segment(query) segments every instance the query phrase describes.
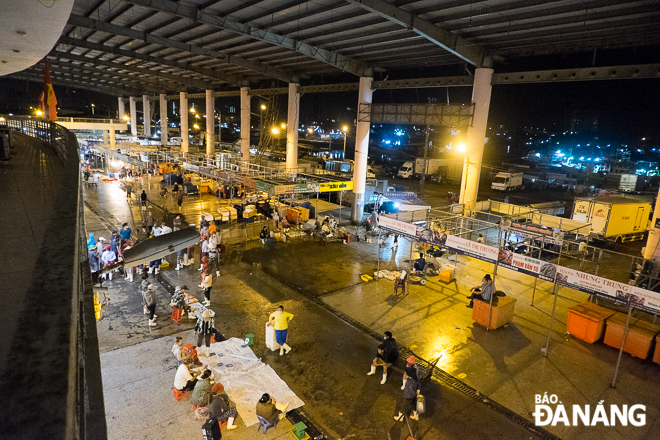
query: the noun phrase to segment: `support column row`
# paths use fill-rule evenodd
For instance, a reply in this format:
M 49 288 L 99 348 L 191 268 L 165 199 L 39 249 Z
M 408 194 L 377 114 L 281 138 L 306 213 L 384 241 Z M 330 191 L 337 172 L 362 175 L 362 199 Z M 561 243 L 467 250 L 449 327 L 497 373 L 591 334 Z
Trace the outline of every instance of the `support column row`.
M 475 105 L 473 120 L 473 125 L 468 129 L 466 151 L 465 155 L 459 202 L 464 205 L 467 210 L 473 211 L 475 207 L 477 199 L 487 125 L 487 121 L 492 87 L 491 82 L 493 73 L 493 69 L 487 68 L 478 68 L 475 72 L 474 79 L 472 101 Z
M 131 96 L 129 99 L 130 120 L 131 126 L 131 133 L 132 137 L 136 138 L 137 136 L 137 124 L 136 107 L 135 98 Z
M 148 95 L 143 95 L 143 133 L 145 137 L 150 138 L 151 136 L 151 115 L 149 99 Z
M 373 92 L 371 88 L 373 79 L 369 77 L 361 77 L 359 83 L 357 125 L 356 130 L 356 137 L 354 161 L 353 186 L 353 200 L 351 214 L 352 221 L 357 221 L 361 220 L 365 202 L 364 197 L 366 182 L 368 159 L 368 153 L 370 130 L 370 118 L 361 119 L 359 109 L 362 104 L 370 104 L 372 101 L 372 96 Z
M 159 97 L 160 109 L 160 128 L 161 136 L 160 134 L 161 144 L 165 146 L 168 144 L 168 126 L 167 107 L 167 103 L 166 94 L 161 93 Z
M 286 168 L 290 173 L 295 173 L 297 169 L 298 147 L 298 136 L 299 114 L 300 101 L 299 84 L 293 83 L 289 83 L 288 108 L 286 158 Z
M 215 100 L 212 90 L 206 90 L 206 155 L 209 157 L 213 157 L 215 154 L 215 119 L 214 115 L 215 111 Z
M 181 151 L 186 154 L 189 150 L 188 122 L 188 101 L 186 92 L 180 92 L 180 123 L 182 143 L 181 144 Z
M 241 126 L 240 130 L 241 136 L 241 154 L 243 162 L 250 162 L 250 143 L 251 121 L 251 105 L 248 87 L 243 87 L 240 89 L 241 107 Z

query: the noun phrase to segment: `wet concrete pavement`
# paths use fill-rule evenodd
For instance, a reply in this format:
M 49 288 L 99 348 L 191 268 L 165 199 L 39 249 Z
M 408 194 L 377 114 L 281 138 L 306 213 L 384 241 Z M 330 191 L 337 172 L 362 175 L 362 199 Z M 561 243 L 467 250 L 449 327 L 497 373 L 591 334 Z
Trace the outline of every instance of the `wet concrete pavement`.
M 219 330 L 228 337 L 242 337 L 249 332 L 255 334 L 254 351 L 279 374 L 305 403 L 302 412 L 330 438 L 384 439 L 394 422 L 397 402 L 401 394 L 401 371 L 390 372 L 387 385 L 380 385 L 381 374 L 366 376 L 378 342 L 369 334 L 350 325 L 286 284 L 281 283 L 256 265 L 240 262 L 236 258 L 224 265 L 220 279 L 214 281 L 211 303 Z M 201 425 L 201 421 L 195 422 L 189 402 L 172 402 L 171 385 L 174 375 L 169 350 L 176 334 L 182 334 L 190 343 L 192 321 L 184 319 L 182 324 L 174 324 L 169 318 L 169 296 L 163 288 L 158 289 L 157 327 L 150 329 L 143 314 L 137 281 L 132 283 L 116 279 L 108 283 L 110 302 L 99 327 L 110 438 L 126 438 L 127 427 L 136 424 L 135 411 L 143 410 L 149 423 L 140 423 L 133 438 L 179 438 L 183 433 Z M 419 422 L 420 438 L 482 438 L 521 439 L 535 436 L 489 407 L 454 389 L 433 381 L 424 387 L 429 407 L 428 412 Z M 264 325 L 268 316 L 280 303 L 296 315 L 291 326 L 290 341 L 294 351 L 282 357 L 266 348 L 264 342 Z M 163 270 L 160 275 L 172 285 L 187 284 L 200 300 L 203 296 L 197 287 L 199 272 L 191 266 L 181 271 Z M 105 211 L 90 197 L 91 207 L 107 221 L 113 218 L 120 223 L 127 215 L 127 208 L 115 207 Z M 252 438 L 253 426 L 249 430 L 239 421 L 239 429 L 224 434 L 228 438 Z M 298 266 L 308 255 L 299 246 L 316 249 L 316 243 L 295 243 L 277 245 L 301 250 Z M 332 288 L 340 288 L 356 281 L 351 277 L 341 276 L 340 266 Z M 90 226 L 102 232 L 104 225 L 97 214 L 89 210 Z M 404 425 L 400 422 L 392 432 L 394 438 L 407 438 Z M 276 432 L 284 433 L 284 425 L 279 425 Z M 353 275 L 358 275 L 362 268 L 355 268 Z M 100 184 L 99 195 L 106 189 Z
M 372 335 L 391 329 L 400 343 L 426 360 L 443 354 L 438 365 L 451 379 L 455 378 L 528 420 L 533 420 L 534 394 L 555 393 L 567 404 L 625 403 L 647 404 L 647 425 L 642 428 L 588 428 L 546 427 L 555 435 L 567 438 L 647 438 L 658 426 L 659 399 L 656 394 L 660 380 L 658 365 L 623 355 L 617 389 L 609 388 L 618 351 L 599 343 L 590 345 L 565 334 L 566 308 L 586 300 L 586 295 L 561 288 L 548 358 L 542 356 L 552 307 L 551 283 L 539 282 L 531 307 L 533 279 L 501 268 L 497 281 L 498 287 L 518 299 L 514 321 L 495 331 L 486 331 L 472 322 L 464 294 L 493 268 L 488 264 L 459 256 L 456 283 L 445 285 L 431 281 L 425 287 L 413 286 L 405 297 L 394 297 L 392 283 L 386 280 L 363 283 L 359 275 L 372 274 L 377 266 L 377 243 L 321 244 L 296 238 L 285 243 L 270 241 L 266 246 L 250 241 L 222 268 L 222 276 L 213 283 L 212 306 L 220 318 L 216 321 L 228 337 L 255 333 L 255 352 L 269 363 L 306 404 L 302 409 L 312 421 L 333 438 L 385 439 L 399 394 L 400 372 L 392 373 L 385 387 L 366 374 L 376 343 Z M 447 385 L 452 381 L 434 381 L 425 391 L 430 403 L 430 413 L 419 421 L 423 438 L 529 438 L 535 435 L 503 416 L 507 410 L 496 411 L 497 403 L 483 404 Z M 163 323 L 150 332 L 131 288 L 117 281 L 117 290 L 107 324 L 101 321 L 99 337 L 104 350 L 138 345 L 155 338 L 172 336 L 179 327 Z M 268 352 L 263 345 L 263 326 L 269 312 L 282 302 L 296 317 L 291 332 L 294 352 L 281 358 Z M 395 251 L 390 244 L 381 251 L 381 268 L 392 269 L 404 267 L 411 251 L 404 239 Z M 192 267 L 180 272 L 171 270 L 161 272 L 173 285 L 185 283 L 194 288 L 200 274 Z M 130 210 L 117 205 L 105 212 L 100 183 L 97 213 L 119 220 L 130 215 Z M 168 295 L 161 293 L 158 308 L 169 310 L 163 303 Z M 106 343 L 103 334 L 110 334 L 110 327 L 117 329 Z M 163 390 L 171 391 L 169 383 L 162 385 Z M 104 226 L 98 221 L 87 226 Z
M 553 304 L 552 283 L 538 281 L 534 294 L 534 279 L 500 267 L 496 280 L 497 288 L 518 299 L 513 322 L 491 332 L 473 323 L 465 296 L 471 287 L 480 285 L 483 274 L 492 273 L 492 265 L 466 257 L 457 257 L 456 283 L 445 284 L 428 277 L 426 286 L 411 285 L 406 295 L 393 296 L 393 281 L 383 280 L 365 283 L 358 280 L 361 273 L 372 275 L 377 265 L 378 245 L 374 243 L 357 243 L 320 246 L 316 243 L 276 243 L 275 249 L 255 248 L 244 253 L 243 260 L 260 263 L 265 271 L 309 297 L 315 299 L 375 332 L 393 331 L 400 342 L 426 360 L 442 355 L 438 366 L 454 377 L 529 420 L 534 421 L 535 394 L 554 393 L 567 405 L 595 405 L 602 399 L 608 404 L 646 404 L 648 421 L 645 427 L 608 428 L 604 427 L 573 428 L 560 425 L 545 427 L 555 435 L 573 439 L 600 436 L 607 438 L 645 438 L 660 425 L 653 419 L 660 411 L 660 400 L 654 390 L 660 385 L 660 367 L 649 360 L 644 361 L 624 354 L 621 363 L 617 388 L 610 388 L 619 351 L 600 343 L 588 344 L 566 334 L 567 308 L 588 300 L 588 295 L 565 288 L 560 289 L 547 359 L 540 350 L 545 347 Z M 393 248 L 391 238 L 381 253 L 380 269 L 405 269 L 410 253 L 409 241 L 400 239 L 398 248 Z M 305 258 L 305 268 L 290 262 Z M 442 262 L 455 264 L 454 256 Z

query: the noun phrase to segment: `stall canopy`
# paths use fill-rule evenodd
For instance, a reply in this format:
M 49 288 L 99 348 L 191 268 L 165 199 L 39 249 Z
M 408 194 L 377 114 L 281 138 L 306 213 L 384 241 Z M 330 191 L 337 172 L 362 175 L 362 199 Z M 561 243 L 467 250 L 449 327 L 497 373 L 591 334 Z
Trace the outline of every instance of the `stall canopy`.
M 386 192 L 380 195 L 380 202 L 389 201 L 399 205 L 397 207 L 399 211 L 405 211 L 430 210 L 431 206 L 417 197 L 417 194 L 412 192 Z

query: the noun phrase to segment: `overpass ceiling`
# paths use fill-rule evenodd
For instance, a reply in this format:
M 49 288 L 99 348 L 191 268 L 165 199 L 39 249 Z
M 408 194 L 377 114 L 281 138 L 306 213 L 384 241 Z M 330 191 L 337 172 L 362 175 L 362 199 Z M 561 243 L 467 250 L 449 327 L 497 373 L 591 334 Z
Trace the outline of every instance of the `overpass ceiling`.
M 194 90 L 210 86 L 216 89 L 248 84 L 270 86 L 275 78 L 283 82 L 301 79 L 305 82 L 348 72 L 357 75 L 369 73 L 370 69 L 385 71 L 448 65 L 480 64 L 472 54 L 479 53 L 497 62 L 532 56 L 600 49 L 629 48 L 660 43 L 660 0 L 600 0 L 312 0 L 189 0 L 182 2 L 167 0 L 75 0 L 71 15 L 58 43 L 47 57 L 82 66 L 82 57 L 90 58 L 87 69 L 107 70 L 132 77 L 131 89 L 143 81 L 151 89 L 159 84 L 163 91 Z M 448 42 L 444 47 L 434 35 Z M 54 75 L 61 82 L 71 80 Z

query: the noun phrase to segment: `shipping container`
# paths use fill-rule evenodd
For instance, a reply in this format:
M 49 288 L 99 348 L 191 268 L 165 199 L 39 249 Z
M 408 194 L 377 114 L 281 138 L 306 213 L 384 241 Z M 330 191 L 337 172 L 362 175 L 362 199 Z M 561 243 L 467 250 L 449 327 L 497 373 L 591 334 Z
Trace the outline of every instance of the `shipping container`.
M 622 242 L 643 239 L 645 231 L 649 230 L 652 211 L 651 201 L 641 197 L 594 197 L 590 198 L 576 198 L 571 219 L 591 224 L 591 234 L 596 238 L 609 241 Z

